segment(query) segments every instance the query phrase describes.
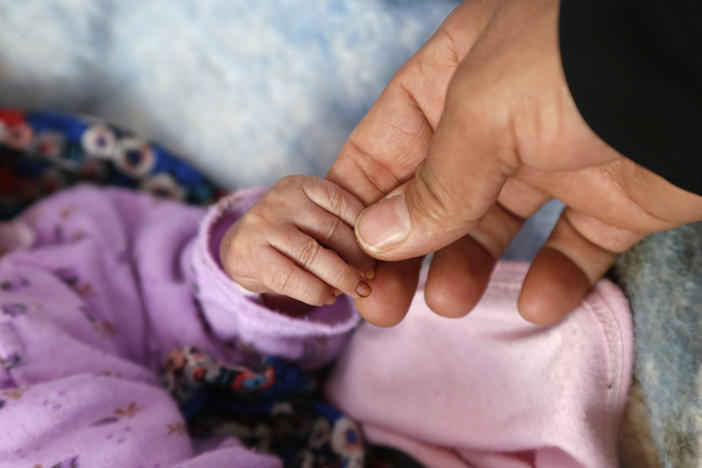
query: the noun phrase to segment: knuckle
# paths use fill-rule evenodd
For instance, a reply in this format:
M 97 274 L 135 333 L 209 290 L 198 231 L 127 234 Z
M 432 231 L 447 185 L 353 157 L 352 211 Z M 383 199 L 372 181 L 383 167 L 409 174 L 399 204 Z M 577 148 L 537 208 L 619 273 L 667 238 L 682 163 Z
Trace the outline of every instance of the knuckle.
M 279 267 L 277 268 L 264 268 L 262 274 L 264 283 L 273 290 L 281 293 L 292 292 L 294 271 L 293 267 Z
M 464 54 L 460 52 L 460 49 L 457 45 L 458 41 L 454 38 L 453 31 L 445 25 L 438 27 L 437 35 L 442 45 L 441 49 L 444 60 L 451 66 L 457 67 L 461 61 Z
M 321 247 L 315 240 L 311 238 L 307 238 L 299 243 L 294 250 L 294 259 L 302 265 L 307 266 L 313 263 L 318 254 Z
M 372 196 L 369 195 L 364 198 L 365 202 L 378 198 L 400 184 L 401 180 L 394 172 L 391 167 L 382 162 L 377 155 L 383 153 L 382 149 L 377 141 L 373 140 L 367 141 L 361 141 L 356 139 L 353 133 L 345 144 L 344 150 L 345 158 L 352 163 L 363 177 L 364 183 L 368 184 L 370 192 L 374 192 Z
M 323 230 L 324 241 L 331 241 L 337 237 L 341 229 L 343 229 L 342 222 L 339 218 L 334 218 L 326 224 Z
M 287 188 L 295 188 L 299 190 L 304 189 L 305 185 L 309 183 L 309 177 L 302 175 L 289 175 L 282 178 L 275 186 L 281 186 Z
M 280 179 L 276 185 L 292 185 L 296 184 L 299 179 L 299 176 L 293 175 L 289 175 Z
M 450 189 L 443 187 L 441 180 L 432 176 L 425 166 L 422 166 L 416 171 L 414 189 L 412 192 L 413 204 L 419 215 L 437 225 L 440 225 L 450 220 L 462 219 L 461 214 L 461 205 L 469 202 L 463 201 L 455 200 Z
M 264 195 L 262 199 L 279 204 L 287 204 L 290 198 L 290 190 L 299 189 L 302 187 L 301 176 L 291 175 L 293 176 L 286 176 L 277 181 Z M 255 205 L 255 206 L 260 204 L 260 202 Z
M 348 292 L 354 289 L 360 279 L 359 273 L 347 264 L 336 254 L 334 254 L 336 262 L 333 269 L 329 270 L 326 280 L 326 282 Z
M 349 268 L 342 268 L 335 276 L 335 282 L 332 284 L 338 285 L 342 289 L 352 290 L 357 284 L 360 279 L 358 274 Z
M 309 200 L 331 213 L 342 218 L 349 218 L 354 217 L 354 204 L 351 200 L 347 198 L 347 193 L 340 187 L 330 181 L 319 179 L 310 179 L 301 187 Z
M 263 197 L 259 202 L 255 204 L 247 211 L 242 216 L 236 223 L 239 227 L 239 231 L 248 231 L 254 226 L 256 226 L 265 223 L 266 219 L 266 210 L 262 208 Z M 268 200 L 270 196 L 268 194 L 263 196 Z
M 338 215 L 342 214 L 345 206 L 344 199 L 340 191 L 330 184 L 325 184 L 324 188 L 324 192 L 328 202 L 329 207 L 331 212 Z

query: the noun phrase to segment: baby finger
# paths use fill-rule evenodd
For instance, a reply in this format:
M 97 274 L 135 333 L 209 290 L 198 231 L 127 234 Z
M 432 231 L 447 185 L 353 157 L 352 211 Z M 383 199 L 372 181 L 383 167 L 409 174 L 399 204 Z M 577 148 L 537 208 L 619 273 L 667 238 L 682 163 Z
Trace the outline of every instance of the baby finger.
M 316 306 L 320 306 L 333 303 L 336 299 L 333 288 L 301 267 L 285 255 L 272 247 L 267 247 L 260 252 L 258 260 L 252 270 L 259 282 L 263 284 L 270 291 L 293 298 L 304 303 Z
M 337 253 L 322 246 L 312 237 L 294 228 L 290 228 L 284 235 L 278 236 L 269 240 L 270 244 L 279 251 L 287 256 L 293 261 L 329 285 L 356 299 L 368 296 L 371 292 L 370 286 L 362 279 L 361 275 L 357 270 L 346 263 Z

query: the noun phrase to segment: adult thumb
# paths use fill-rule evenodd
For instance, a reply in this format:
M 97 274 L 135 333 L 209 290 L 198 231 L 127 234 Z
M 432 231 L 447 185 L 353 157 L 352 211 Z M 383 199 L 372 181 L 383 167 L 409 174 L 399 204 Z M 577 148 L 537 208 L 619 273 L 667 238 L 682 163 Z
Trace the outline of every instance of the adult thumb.
M 447 107 L 434 135 L 426 157 L 416 170 L 413 178 L 396 188 L 382 199 L 364 210 L 356 220 L 355 231 L 360 245 L 370 255 L 378 259 L 394 261 L 420 256 L 437 250 L 451 243 L 473 230 L 496 201 L 502 187 L 509 176 L 516 168 L 499 158 L 515 146 L 505 145 L 505 133 L 490 131 L 493 127 L 461 110 Z M 496 138 L 501 133 L 503 138 Z

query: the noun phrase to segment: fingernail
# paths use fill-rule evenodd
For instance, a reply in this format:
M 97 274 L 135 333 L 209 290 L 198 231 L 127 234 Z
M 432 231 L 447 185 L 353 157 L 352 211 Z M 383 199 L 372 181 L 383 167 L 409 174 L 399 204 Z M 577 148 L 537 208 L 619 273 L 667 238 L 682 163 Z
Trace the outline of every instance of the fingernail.
M 403 195 L 396 195 L 389 198 L 382 200 L 366 209 L 362 214 L 356 226 L 356 233 L 360 241 L 367 247 L 373 250 L 379 250 L 398 243 L 408 236 L 410 228 L 409 214 Z
M 372 290 L 370 286 L 365 282 L 364 281 L 360 281 L 356 287 L 355 290 L 358 295 L 362 297 L 367 297 L 371 294 Z
M 371 269 L 363 274 L 364 278 L 368 280 L 371 280 L 375 278 L 376 272 L 375 274 L 375 269 Z

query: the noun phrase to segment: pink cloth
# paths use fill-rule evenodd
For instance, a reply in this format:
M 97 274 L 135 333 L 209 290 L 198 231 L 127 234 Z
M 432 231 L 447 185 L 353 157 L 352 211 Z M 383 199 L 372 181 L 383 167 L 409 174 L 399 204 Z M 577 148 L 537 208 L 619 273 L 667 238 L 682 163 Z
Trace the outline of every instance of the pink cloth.
M 558 324 L 547 328 L 530 325 L 521 319 L 516 308 L 519 289 L 527 268 L 526 264 L 500 263 L 482 300 L 472 313 L 462 319 L 446 319 L 433 314 L 423 301 L 422 291 L 418 292 L 405 320 L 394 328 L 382 329 L 364 323 L 355 333 L 350 344 L 338 360 L 327 386 L 327 394 L 333 402 L 361 423 L 370 442 L 398 447 L 429 466 L 443 467 L 616 467 L 616 446 L 618 422 L 627 397 L 632 365 L 632 323 L 626 300 L 612 283 L 602 279 L 578 309 Z

